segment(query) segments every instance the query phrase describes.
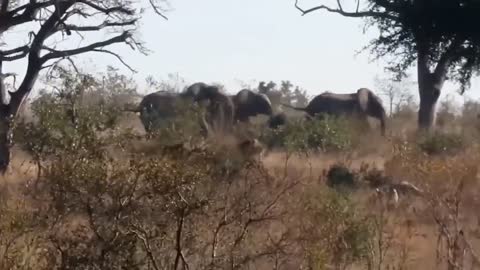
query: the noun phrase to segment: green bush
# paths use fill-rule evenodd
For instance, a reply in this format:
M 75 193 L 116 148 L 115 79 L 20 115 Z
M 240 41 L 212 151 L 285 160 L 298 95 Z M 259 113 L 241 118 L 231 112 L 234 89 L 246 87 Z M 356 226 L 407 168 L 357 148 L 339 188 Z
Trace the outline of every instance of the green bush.
M 187 141 L 195 141 L 200 138 L 201 138 L 205 131 L 202 127 L 200 115 L 204 114 L 204 108 L 179 101 L 178 105 L 175 112 L 175 117 L 163 119 L 155 115 L 149 115 L 149 121 L 151 121 L 151 126 L 153 131 L 151 135 L 153 137 L 161 140 L 165 144 L 174 144 Z
M 462 150 L 465 146 L 464 138 L 460 134 L 450 133 L 444 133 L 436 132 L 436 133 L 424 135 L 419 139 L 418 144 L 419 148 L 424 152 L 429 155 L 446 154 L 450 154 L 457 153 Z
M 353 139 L 353 130 L 350 126 L 350 122 L 343 118 L 326 115 L 321 118 L 316 118 L 310 121 L 299 120 L 290 122 L 285 126 L 275 130 L 268 130 L 261 138 L 263 142 L 270 147 L 284 147 L 291 151 L 300 151 L 317 150 L 325 152 L 344 151 L 352 148 L 354 144 Z
M 245 172 L 244 181 L 226 181 L 225 172 L 229 173 L 233 169 L 225 164 L 232 151 L 183 143 L 165 146 L 155 138 L 141 141 L 158 150 L 149 152 L 133 151 L 133 134 L 118 127 L 116 118 L 119 114 L 115 106 L 107 101 L 86 104 L 75 98 L 44 93 L 32 105 L 34 121 L 17 123 L 17 143 L 35 157 L 40 172 L 31 193 L 35 193 L 35 200 L 29 198 L 30 205 L 25 206 L 24 197 L 14 202 L 23 208 L 18 209 L 5 203 L 7 195 L 0 192 L 0 249 L 3 253 L 0 263 L 0 269 L 161 269 L 175 268 L 206 269 L 226 269 L 234 261 L 234 268 L 242 269 L 257 253 L 272 254 L 273 247 L 267 243 L 254 241 L 263 229 L 271 226 L 273 216 L 281 216 L 275 206 L 282 196 L 258 196 L 273 192 L 266 172 L 254 166 L 245 170 L 241 161 L 234 165 Z M 78 86 L 72 83 L 63 89 L 70 93 Z M 189 134 L 185 131 L 171 139 L 180 140 Z M 205 246 L 214 248 L 215 256 L 211 256 L 212 250 Z M 179 253 L 186 258 L 179 261 Z M 79 96 L 88 96 L 89 90 Z M 8 196 L 12 201 L 16 196 Z M 210 238 L 215 233 L 216 239 Z
M 366 262 L 372 252 L 371 245 L 374 240 L 374 232 L 371 220 L 367 217 L 362 215 L 351 199 L 332 190 L 315 191 L 311 190 L 304 195 L 303 208 L 309 214 L 305 214 L 297 220 L 302 224 L 300 227 L 308 233 L 309 237 L 305 241 L 308 269 L 327 269 L 327 265 L 334 266 L 334 269 L 347 269 L 354 264 Z

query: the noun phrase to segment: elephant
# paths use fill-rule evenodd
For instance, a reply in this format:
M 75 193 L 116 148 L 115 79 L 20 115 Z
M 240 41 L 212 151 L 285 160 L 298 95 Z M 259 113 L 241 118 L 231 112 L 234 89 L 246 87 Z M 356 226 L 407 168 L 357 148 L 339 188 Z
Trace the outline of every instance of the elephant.
M 163 91 L 156 92 L 146 95 L 135 109 L 125 109 L 129 111 L 139 112 L 141 121 L 147 133 L 151 132 L 155 129 L 164 126 L 166 121 L 177 116 L 179 109 L 183 109 L 181 105 L 200 104 L 206 105 L 206 115 L 201 115 L 201 125 L 205 132 L 209 132 L 213 129 L 229 130 L 232 127 L 234 110 L 232 101 L 215 86 L 208 85 L 201 82 L 190 85 L 183 93 L 175 93 Z
M 177 114 L 176 110 L 182 100 L 181 99 L 179 94 L 170 92 L 162 91 L 158 91 L 147 95 L 143 98 L 137 108 L 129 111 L 140 112 L 140 119 L 147 133 L 151 133 L 153 131 L 158 128 L 164 127 L 168 120 L 174 118 Z
M 305 108 L 296 107 L 286 104 L 281 105 L 300 111 L 303 111 L 307 113 L 309 117 L 313 117 L 317 114 L 323 113 L 336 116 L 344 115 L 357 116 L 364 120 L 369 116 L 376 118 L 380 121 L 381 131 L 382 136 L 385 136 L 386 120 L 386 112 L 379 97 L 375 95 L 372 91 L 366 88 L 360 88 L 356 93 L 342 94 L 337 94 L 329 92 L 325 92 L 313 98 Z
M 268 97 L 264 94 L 260 93 L 256 93 L 248 89 L 244 89 L 239 91 L 236 95 L 230 97 L 231 98 L 235 107 L 234 120 L 235 122 L 239 121 L 244 123 L 249 121 L 249 117 L 255 116 L 259 114 L 262 114 L 270 116 L 272 115 L 272 105 Z
M 218 87 L 199 82 L 193 84 L 182 93 L 182 97 L 193 98 L 193 101 L 199 103 L 204 103 L 203 105 L 206 106 L 207 115 L 206 119 L 208 126 L 217 131 L 226 131 L 228 132 L 232 130 L 234 119 L 235 108 L 233 103 L 229 96 L 221 92 Z

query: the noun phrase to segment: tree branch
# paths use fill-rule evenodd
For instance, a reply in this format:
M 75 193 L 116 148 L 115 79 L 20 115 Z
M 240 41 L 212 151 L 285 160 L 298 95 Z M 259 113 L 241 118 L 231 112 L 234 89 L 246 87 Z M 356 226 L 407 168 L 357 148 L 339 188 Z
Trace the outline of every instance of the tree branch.
M 180 217 L 179 217 L 177 229 L 176 234 L 176 252 L 177 252 L 175 260 L 173 269 L 175 270 L 178 269 L 179 264 L 181 259 L 185 269 L 189 269 L 189 266 L 187 262 L 183 253 L 181 243 L 182 237 L 182 233 L 185 215 L 185 211 L 183 208 L 180 212 Z
M 93 26 L 82 26 L 62 24 L 59 28 L 58 30 L 82 31 L 97 31 L 107 27 L 122 26 L 134 25 L 137 21 L 137 19 L 132 20 L 123 22 L 112 22 L 106 21 L 99 25 Z
M 435 79 L 438 81 L 444 81 L 448 71 L 448 68 L 450 65 L 455 59 L 455 57 L 457 53 L 464 41 L 464 39 L 455 38 L 448 47 L 443 54 L 437 64 L 434 71 Z
M 149 0 L 150 3 L 156 14 L 160 15 L 162 17 L 166 20 L 168 20 L 168 18 L 164 15 L 163 14 L 160 10 L 160 7 L 156 6 L 154 2 L 154 0 Z
M 93 43 L 89 45 L 75 49 L 69 50 L 57 51 L 59 50 L 49 49 L 51 52 L 45 55 L 41 58 L 41 62 L 44 63 L 52 59 L 57 58 L 61 58 L 76 55 L 87 52 L 106 46 L 117 43 L 125 42 L 131 35 L 127 30 L 120 35 L 114 37 L 110 39 L 104 41 Z
M 320 10 L 326 10 L 332 13 L 336 13 L 346 17 L 360 18 L 371 17 L 384 18 L 389 19 L 394 21 L 398 21 L 399 17 L 386 13 L 388 12 L 378 12 L 370 10 L 371 11 L 360 11 L 350 12 L 343 10 L 339 0 L 337 1 L 338 8 L 333 8 L 323 5 L 316 6 L 308 9 L 301 8 L 298 4 L 298 0 L 295 0 L 295 8 L 299 10 L 302 14 L 302 16 L 315 11 Z
M 95 49 L 91 51 L 97 52 L 106 53 L 114 56 L 126 67 L 131 71 L 135 73 L 138 72 L 134 69 L 124 61 L 122 57 L 118 54 L 108 50 L 102 49 Z
M 23 58 L 27 55 L 29 51 L 29 46 L 27 45 L 26 45 L 12 49 L 3 51 L 0 51 L 0 61 L 12 61 L 17 60 Z
M 30 92 L 43 64 L 39 55 L 45 40 L 54 28 L 61 17 L 75 2 L 61 2 L 57 3 L 55 11 L 45 22 L 35 36 L 29 51 L 27 71 L 23 80 L 17 91 L 13 92 L 10 92 L 11 99 L 9 105 L 9 117 L 14 117 L 17 113 L 26 95 Z M 31 4 L 36 1 L 31 0 Z
M 134 15 L 134 11 L 130 9 L 125 8 L 121 6 L 116 6 L 108 8 L 104 7 L 101 6 L 91 2 L 92 1 L 86 0 L 78 0 L 78 2 L 82 3 L 96 10 L 106 14 L 108 15 L 111 13 L 122 13 L 128 15 Z
M 30 0 L 29 3 L 18 7 L 11 11 L 4 13 L 0 13 L 0 33 L 5 31 L 14 26 L 18 25 L 34 20 L 34 15 L 41 9 L 53 5 L 57 1 L 53 0 L 38 3 L 36 0 Z M 20 14 L 17 14 L 22 11 L 24 11 Z
M 135 234 L 138 239 L 142 240 L 142 243 L 144 247 L 146 253 L 151 262 L 154 269 L 156 270 L 160 270 L 160 268 L 153 253 L 147 233 L 143 229 L 140 233 L 139 229 L 134 229 L 136 230 L 131 230 L 132 233 Z

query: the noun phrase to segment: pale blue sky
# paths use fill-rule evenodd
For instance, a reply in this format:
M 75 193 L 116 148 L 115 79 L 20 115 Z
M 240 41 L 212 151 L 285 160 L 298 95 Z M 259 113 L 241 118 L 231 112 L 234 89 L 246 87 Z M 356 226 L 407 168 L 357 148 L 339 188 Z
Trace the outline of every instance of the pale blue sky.
M 129 64 L 140 72 L 134 76 L 140 82 L 149 74 L 159 79 L 166 78 L 168 73 L 178 73 L 189 81 L 218 82 L 224 84 L 229 92 L 236 92 L 241 89 L 237 79 L 249 83 L 261 80 L 270 81 L 289 80 L 307 90 L 311 96 L 327 90 L 341 93 L 352 92 L 361 87 L 368 87 L 375 91 L 374 76 L 383 74 L 383 63 L 379 62 L 368 63 L 369 56 L 367 51 L 355 57 L 355 52 L 363 47 L 375 33 L 375 29 L 366 34 L 362 32 L 363 20 L 345 18 L 332 14 L 318 12 L 303 16 L 294 7 L 294 0 L 171 0 L 172 11 L 167 13 L 168 22 L 149 11 L 143 18 L 140 33 L 148 48 L 153 51 L 148 57 L 137 53 L 124 46 L 115 46 L 115 51 L 121 53 Z M 96 54 L 88 54 L 78 57 L 78 62 L 88 70 L 100 71 L 108 64 L 121 66 L 113 57 Z M 468 96 L 479 97 L 480 93 L 475 91 L 480 85 L 476 80 Z M 320 0 L 302 0 L 301 5 L 306 7 L 320 3 Z M 453 93 L 453 87 L 448 84 L 442 96 Z M 14 70 L 20 74 L 24 71 L 22 65 L 15 65 Z M 458 101 L 463 99 L 458 95 L 454 95 Z M 127 70 L 122 68 L 122 72 L 129 74 Z M 141 92 L 152 92 L 148 88 Z

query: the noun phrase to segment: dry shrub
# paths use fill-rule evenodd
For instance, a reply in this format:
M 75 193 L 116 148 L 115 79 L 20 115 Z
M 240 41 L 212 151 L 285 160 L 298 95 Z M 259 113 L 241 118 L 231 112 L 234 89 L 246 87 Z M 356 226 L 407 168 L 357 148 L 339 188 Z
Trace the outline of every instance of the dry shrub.
M 334 191 L 323 188 L 317 189 L 311 189 L 304 193 L 293 218 L 298 229 L 298 235 L 303 257 L 302 266 L 308 269 L 347 269 L 353 265 L 367 263 L 371 250 L 370 246 L 373 240 L 373 232 L 369 218 L 361 214 L 349 198 Z
M 478 180 L 478 167 L 480 156 L 477 147 L 472 144 L 469 149 L 454 154 L 435 156 L 425 154 L 413 142 L 397 142 L 393 157 L 385 163 L 385 169 L 388 175 L 414 183 L 424 190 L 422 197 L 411 200 L 409 204 L 417 202 L 414 213 L 405 213 L 407 218 L 430 227 L 435 230 L 438 237 L 431 240 L 431 248 L 436 251 L 436 255 L 433 259 L 438 268 L 444 265 L 449 269 L 464 269 L 464 263 L 469 261 L 475 263 L 480 263 L 469 241 L 475 238 L 475 230 L 471 228 L 478 225 L 478 215 L 477 210 L 480 205 L 477 197 L 480 187 Z

